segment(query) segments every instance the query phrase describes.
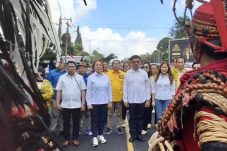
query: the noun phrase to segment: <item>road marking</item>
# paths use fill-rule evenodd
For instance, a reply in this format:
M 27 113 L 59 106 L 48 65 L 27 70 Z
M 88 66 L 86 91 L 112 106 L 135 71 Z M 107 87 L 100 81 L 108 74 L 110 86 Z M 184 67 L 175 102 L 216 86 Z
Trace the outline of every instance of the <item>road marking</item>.
M 129 129 L 129 125 L 128 120 L 126 115 L 126 124 L 125 128 L 126 134 L 126 138 L 128 151 L 134 151 L 134 148 L 132 143 L 130 142 L 129 141 L 130 136 Z

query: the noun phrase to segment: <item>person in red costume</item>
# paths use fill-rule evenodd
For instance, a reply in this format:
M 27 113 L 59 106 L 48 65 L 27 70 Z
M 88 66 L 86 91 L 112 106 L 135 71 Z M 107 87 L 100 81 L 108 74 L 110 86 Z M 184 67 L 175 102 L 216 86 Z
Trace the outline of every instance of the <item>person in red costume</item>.
M 210 2 L 204 2 L 201 6 L 197 8 L 193 17 L 191 25 L 186 27 L 187 29 L 192 47 L 192 49 L 195 59 L 201 64 L 201 68 L 185 73 L 180 80 L 181 83 L 174 98 L 163 115 L 157 126 L 157 132 L 154 133 L 149 141 L 149 151 L 164 150 L 195 151 L 201 150 L 204 151 L 227 151 L 227 8 L 227 2 L 222 0 L 210 0 Z M 187 0 L 185 4 L 190 5 L 191 0 Z

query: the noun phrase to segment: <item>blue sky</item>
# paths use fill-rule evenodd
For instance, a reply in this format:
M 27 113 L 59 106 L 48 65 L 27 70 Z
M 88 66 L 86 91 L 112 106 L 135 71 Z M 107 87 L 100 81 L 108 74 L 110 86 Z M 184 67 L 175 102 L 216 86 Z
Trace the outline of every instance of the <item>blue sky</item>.
M 101 26 L 108 28 L 112 28 L 114 32 L 120 33 L 124 35 L 131 31 L 144 31 L 147 35 L 156 37 L 160 38 L 168 34 L 168 30 L 173 24 L 175 20 L 172 12 L 171 5 L 169 0 L 166 1 L 162 6 L 159 0 L 140 0 L 138 3 L 138 0 L 97 0 L 97 9 L 93 11 L 89 15 L 78 22 L 79 25 L 87 25 L 91 28 L 94 29 Z
M 168 36 L 170 27 L 174 25 L 175 20 L 172 8 L 173 0 L 164 0 L 164 5 L 161 4 L 159 0 L 87 0 L 88 7 L 83 5 L 83 0 L 49 0 L 51 7 L 53 18 L 53 22 L 57 22 L 60 14 L 58 4 L 57 6 L 57 1 L 59 2 L 62 14 L 62 17 L 71 17 L 72 19 L 70 31 L 72 34 L 72 40 L 74 41 L 76 34 L 75 30 L 78 25 L 80 26 L 80 30 L 82 35 L 84 50 L 91 53 L 95 48 L 106 56 L 111 53 L 115 54 L 121 59 L 128 57 L 134 54 L 152 53 L 152 51 L 156 49 L 157 44 L 163 37 Z M 178 0 L 177 7 L 177 11 L 179 15 L 183 15 L 184 5 L 184 0 Z M 64 23 L 63 30 L 64 32 L 66 28 Z

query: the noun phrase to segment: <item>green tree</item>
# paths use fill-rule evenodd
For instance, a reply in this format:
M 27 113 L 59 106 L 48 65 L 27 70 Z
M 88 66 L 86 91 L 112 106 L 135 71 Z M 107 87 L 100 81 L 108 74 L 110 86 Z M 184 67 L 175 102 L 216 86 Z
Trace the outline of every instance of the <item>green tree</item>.
M 152 55 L 148 53 L 140 55 L 141 60 L 144 62 L 151 62 L 152 60 Z
M 94 50 L 91 55 L 90 58 L 90 62 L 92 63 L 96 60 L 105 58 L 104 55 L 100 53 L 96 50 Z
M 42 61 L 47 60 L 56 60 L 56 52 L 55 52 L 49 48 L 45 51 L 45 52 L 43 56 L 42 56 L 40 60 Z
M 168 49 L 169 41 L 172 39 L 169 37 L 164 37 L 164 38 L 160 40 L 156 48 L 158 49 L 156 50 L 159 50 L 161 52 L 162 56 L 162 62 L 164 60 L 168 60 Z
M 169 32 L 170 36 L 174 38 L 175 39 L 183 38 L 187 37 L 185 30 L 185 28 L 183 24 L 181 24 L 176 20 L 174 25 L 171 27 Z M 189 22 L 189 18 L 187 16 L 184 20 L 184 17 L 179 17 L 179 21 L 183 23 L 184 22 Z
M 114 54 L 112 53 L 110 54 L 106 57 L 104 59 L 109 62 L 111 60 L 116 58 L 118 57 Z

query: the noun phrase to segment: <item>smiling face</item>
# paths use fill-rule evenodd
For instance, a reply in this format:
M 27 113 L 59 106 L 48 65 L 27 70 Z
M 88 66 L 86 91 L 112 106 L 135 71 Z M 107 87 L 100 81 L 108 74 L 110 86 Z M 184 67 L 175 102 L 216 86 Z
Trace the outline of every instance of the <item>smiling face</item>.
M 160 68 L 161 72 L 161 74 L 167 74 L 169 70 L 169 69 L 168 65 L 164 63 L 165 64 L 162 64 Z

